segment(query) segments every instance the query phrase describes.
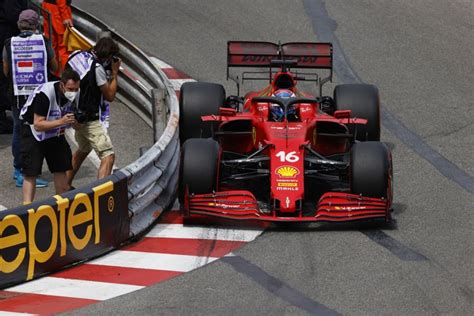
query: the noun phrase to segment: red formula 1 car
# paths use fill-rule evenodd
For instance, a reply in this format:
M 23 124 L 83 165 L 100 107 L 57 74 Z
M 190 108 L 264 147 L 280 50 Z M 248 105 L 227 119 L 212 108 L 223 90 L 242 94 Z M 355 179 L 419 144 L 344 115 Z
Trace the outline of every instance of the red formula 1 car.
M 392 195 L 392 164 L 390 149 L 380 141 L 380 110 L 378 90 L 371 84 L 347 84 L 335 86 L 333 97 L 322 96 L 322 84 L 332 80 L 332 45 L 328 43 L 295 43 L 277 44 L 265 42 L 228 42 L 228 58 L 227 77 L 236 81 L 238 90 L 242 81 L 265 79 L 270 84 L 261 90 L 247 93 L 244 97 L 226 95 L 222 85 L 202 82 L 190 82 L 183 84 L 180 93 L 180 140 L 182 145 L 179 187 L 179 196 L 185 217 L 196 214 L 242 220 L 285 221 L 346 221 L 366 219 L 390 219 Z M 261 70 L 243 72 L 240 80 L 229 75 L 229 67 L 253 67 Z M 316 94 L 303 93 L 297 86 L 298 81 L 316 82 Z M 323 78 L 311 69 L 320 69 L 330 74 Z

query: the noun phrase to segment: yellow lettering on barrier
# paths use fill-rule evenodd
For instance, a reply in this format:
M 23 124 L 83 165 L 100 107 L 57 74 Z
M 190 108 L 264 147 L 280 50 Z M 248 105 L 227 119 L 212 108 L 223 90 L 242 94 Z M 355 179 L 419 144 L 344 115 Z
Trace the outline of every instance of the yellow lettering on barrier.
M 101 240 L 100 213 L 100 198 L 114 191 L 114 184 L 111 180 L 91 189 L 93 193 L 93 205 L 91 197 L 84 193 L 77 194 L 72 201 L 55 194 L 57 209 L 50 205 L 43 205 L 36 209 L 28 209 L 26 218 L 22 218 L 17 215 L 7 215 L 0 222 L 0 250 L 12 247 L 18 246 L 18 252 L 13 260 L 8 261 L 0 255 L 0 273 L 11 273 L 18 269 L 24 261 L 28 259 L 28 266 L 26 280 L 31 280 L 35 274 L 35 267 L 37 263 L 45 263 L 53 257 L 59 244 L 59 253 L 61 257 L 66 256 L 68 251 L 69 241 L 73 248 L 79 251 L 84 249 L 91 241 L 93 232 L 95 236 L 94 244 L 99 244 Z M 114 199 L 111 194 L 108 199 L 103 200 L 107 202 L 104 206 L 108 212 L 113 212 L 115 207 Z M 80 225 L 86 225 L 84 235 L 80 239 L 76 234 L 75 228 Z M 38 229 L 45 235 L 36 239 Z M 7 237 L 2 235 L 8 228 L 10 233 Z M 44 252 L 41 248 L 45 247 L 49 244 L 48 248 Z M 16 229 L 17 233 L 11 234 L 12 229 Z M 50 233 L 48 225 L 51 225 Z M 83 211 L 78 213 L 78 209 Z
M 111 180 L 107 182 L 102 184 L 92 189 L 94 192 L 94 211 L 95 239 L 95 244 L 98 244 L 100 241 L 100 232 L 101 234 L 100 228 L 99 205 L 99 201 L 100 197 L 104 195 L 113 191 L 114 189 L 114 184 Z
M 80 250 L 84 249 L 90 240 L 92 233 L 92 225 L 87 225 L 86 232 L 83 238 L 78 238 L 74 231 L 74 227 L 92 220 L 93 213 L 92 212 L 92 206 L 90 201 L 87 195 L 83 193 L 78 193 L 73 200 L 69 210 L 67 226 L 69 238 L 72 244 L 75 249 Z M 79 214 L 75 214 L 77 207 L 82 204 L 85 206 L 86 210 Z
M 67 245 L 65 229 L 66 225 L 65 224 L 65 219 L 66 209 L 68 208 L 69 204 L 69 199 L 65 198 L 63 198 L 59 195 L 55 195 L 54 198 L 56 199 L 57 203 L 57 209 L 60 215 L 60 221 L 59 225 L 60 229 L 60 256 L 65 256 L 66 254 Z
M 25 228 L 22 222 L 20 217 L 16 215 L 6 215 L 0 223 L 0 249 L 4 249 L 25 243 L 26 243 L 26 235 Z M 23 247 L 18 250 L 18 253 L 15 259 L 9 262 L 5 260 L 0 255 L 0 272 L 9 273 L 17 269 L 23 261 L 25 257 L 26 249 L 27 248 Z M 15 228 L 18 233 L 11 235 L 4 237 L 1 236 L 8 226 L 11 226 Z
M 50 205 L 44 205 L 40 206 L 36 212 L 32 209 L 28 210 L 28 243 L 30 255 L 27 276 L 27 280 L 31 280 L 34 275 L 35 262 L 43 263 L 50 259 L 54 253 L 56 249 L 57 245 L 58 233 L 58 225 L 54 210 Z M 51 224 L 51 242 L 49 248 L 43 252 L 37 247 L 35 238 L 36 228 L 39 221 L 42 217 L 47 217 Z

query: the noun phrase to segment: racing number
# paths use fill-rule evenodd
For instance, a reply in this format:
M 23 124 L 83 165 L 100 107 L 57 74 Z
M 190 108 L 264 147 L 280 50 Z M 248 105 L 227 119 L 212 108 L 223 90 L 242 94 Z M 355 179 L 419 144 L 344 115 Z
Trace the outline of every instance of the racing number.
M 276 153 L 276 157 L 280 158 L 280 161 L 283 162 L 289 162 L 293 163 L 299 161 L 299 157 L 296 155 L 296 151 L 288 152 L 290 153 L 286 153 L 283 151 L 279 151 L 281 152 Z

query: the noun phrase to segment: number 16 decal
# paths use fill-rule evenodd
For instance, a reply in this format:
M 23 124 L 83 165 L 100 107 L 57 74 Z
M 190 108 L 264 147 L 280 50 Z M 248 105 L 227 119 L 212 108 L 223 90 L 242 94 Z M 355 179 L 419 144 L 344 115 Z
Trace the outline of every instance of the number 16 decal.
M 279 151 L 281 152 L 276 153 L 276 157 L 278 157 L 279 158 L 281 162 L 289 162 L 293 163 L 299 161 L 300 158 L 296 155 L 296 151 L 288 152 L 290 153 L 286 153 L 283 151 Z

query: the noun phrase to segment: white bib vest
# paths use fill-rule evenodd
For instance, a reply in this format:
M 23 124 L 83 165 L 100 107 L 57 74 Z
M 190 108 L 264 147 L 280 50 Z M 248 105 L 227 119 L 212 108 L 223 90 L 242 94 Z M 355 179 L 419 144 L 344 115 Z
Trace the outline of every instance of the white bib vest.
M 45 120 L 52 121 L 59 119 L 67 113 L 72 112 L 73 105 L 71 101 L 67 101 L 69 102 L 61 108 L 59 104 L 56 95 L 56 91 L 53 85 L 59 81 L 55 81 L 46 83 L 38 87 L 29 95 L 28 99 L 25 104 L 22 108 L 20 114 L 20 119 L 23 119 L 23 115 L 27 112 L 37 94 L 43 92 L 47 97 L 49 101 L 49 106 L 48 113 Z M 49 130 L 40 132 L 35 129 L 33 123 L 30 126 L 32 133 L 36 140 L 41 141 L 54 137 L 56 137 L 64 133 L 65 128 L 70 127 L 67 125 L 62 126 Z

